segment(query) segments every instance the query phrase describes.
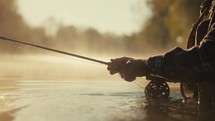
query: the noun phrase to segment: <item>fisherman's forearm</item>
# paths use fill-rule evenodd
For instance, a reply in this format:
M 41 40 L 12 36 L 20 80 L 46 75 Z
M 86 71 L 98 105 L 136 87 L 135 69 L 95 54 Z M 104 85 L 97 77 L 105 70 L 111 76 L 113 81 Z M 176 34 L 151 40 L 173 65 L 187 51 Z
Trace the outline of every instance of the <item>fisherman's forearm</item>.
M 186 51 L 180 48 L 176 48 L 169 52 L 163 55 L 157 56 L 152 57 L 148 59 L 147 66 L 148 74 L 154 76 L 162 77 L 166 79 L 167 81 L 182 82 L 194 82 L 209 81 L 215 79 L 215 43 L 214 41 L 209 39 L 205 39 L 200 46 L 193 47 L 192 49 Z

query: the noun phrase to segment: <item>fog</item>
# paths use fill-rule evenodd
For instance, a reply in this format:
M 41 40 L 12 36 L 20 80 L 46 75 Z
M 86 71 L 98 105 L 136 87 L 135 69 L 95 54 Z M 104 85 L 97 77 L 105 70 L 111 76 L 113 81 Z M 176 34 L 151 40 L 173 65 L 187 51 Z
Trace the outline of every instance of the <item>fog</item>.
M 146 4 L 151 12 L 151 16 L 147 20 L 140 16 L 149 16 L 142 13 L 143 9 L 144 10 L 140 0 L 139 4 L 134 5 L 131 9 L 138 20 L 138 23 L 140 23 L 140 30 L 136 31 L 129 35 L 120 35 L 110 31 L 111 32 L 102 33 L 94 28 L 81 27 L 72 25 L 65 25 L 58 20 L 51 16 L 43 24 L 43 26 L 32 27 L 27 24 L 28 22 L 24 20 L 22 15 L 17 11 L 19 11 L 19 7 L 16 0 L 1 0 L 0 3 L 1 10 L 0 15 L 0 25 L 2 29 L 0 31 L 1 36 L 5 36 L 7 37 L 24 41 L 49 47 L 67 51 L 86 55 L 91 54 L 104 55 L 108 54 L 112 55 L 114 54 L 118 56 L 122 55 L 126 55 L 141 54 L 145 56 L 147 54 L 154 54 L 162 53 L 176 46 L 186 47 L 186 41 L 192 24 L 199 14 L 198 10 L 199 8 L 200 1 L 196 2 L 182 1 L 178 1 L 170 2 L 167 0 L 165 2 L 161 2 L 158 0 L 148 0 Z M 33 48 L 24 47 L 21 45 L 13 45 L 24 49 L 18 49 L 11 46 L 11 43 L 1 43 L 0 53 L 22 53 L 26 51 L 31 52 Z M 189 9 L 191 5 L 194 9 Z M 179 17 L 180 15 L 181 19 Z
M 66 26 L 57 21 L 53 18 L 48 19 L 44 24 L 44 26 L 36 27 L 30 27 L 23 18 L 18 12 L 17 0 L 0 0 L 0 25 L 2 29 L 0 29 L 0 36 L 6 37 L 51 48 L 60 50 L 93 58 L 97 59 L 101 59 L 103 61 L 109 62 L 110 58 L 115 58 L 121 56 L 144 57 L 140 54 L 134 54 L 139 50 L 132 47 L 134 46 L 129 44 L 130 42 L 125 40 L 126 36 L 124 35 L 117 35 L 113 33 L 101 33 L 93 28 L 82 28 L 71 25 Z M 94 63 L 80 59 L 70 57 L 40 49 L 34 47 L 30 47 L 25 45 L 14 43 L 7 41 L 1 40 L 0 42 L 1 64 L 0 62 L 1 67 L 6 69 L 0 71 L 1 77 L 4 78 L 36 79 L 47 79 L 51 78 L 60 79 L 83 78 L 85 79 L 94 77 L 97 78 L 102 77 L 109 76 L 105 65 Z M 87 70 L 91 68 L 95 68 L 89 71 Z
M 165 2 L 160 2 L 156 0 L 148 1 L 148 6 L 154 14 L 149 18 L 147 22 L 144 20 L 139 32 L 135 32 L 130 35 L 118 35 L 113 32 L 103 33 L 100 32 L 94 28 L 85 28 L 72 25 L 65 25 L 51 17 L 44 23 L 44 26 L 32 27 L 27 24 L 22 15 L 18 12 L 19 8 L 16 0 L 0 0 L 0 27 L 1 25 L 0 36 L 4 36 L 10 38 L 19 40 L 68 52 L 98 59 L 104 59 L 108 62 L 110 58 L 113 58 L 125 56 L 129 56 L 135 58 L 148 58 L 149 56 L 161 54 L 176 46 L 186 47 L 186 38 L 189 32 L 192 21 L 198 14 L 197 10 L 193 12 L 186 6 L 181 7 L 188 11 L 182 11 L 176 7 L 182 4 L 188 4 L 190 3 L 185 1 Z M 34 78 L 44 76 L 50 77 L 54 75 L 62 75 L 61 78 L 65 77 L 69 77 L 75 73 L 80 73 L 80 76 L 89 75 L 91 74 L 82 74 L 83 65 L 92 65 L 86 62 L 74 63 L 82 60 L 78 59 L 73 61 L 74 58 L 69 58 L 70 63 L 66 63 L 63 61 L 57 61 L 60 59 L 64 60 L 65 56 L 32 47 L 0 40 L 0 52 L 3 59 L 1 64 L 7 71 L 0 70 L 2 75 L 12 74 L 17 75 L 34 76 Z M 143 15 L 141 12 L 141 8 L 140 4 L 133 8 L 137 15 Z M 76 65 L 77 69 L 72 68 L 65 71 L 64 67 L 69 66 Z M 174 19 L 174 18 L 181 15 L 184 21 Z M 192 5 L 198 10 L 198 2 Z M 171 7 L 176 9 L 171 9 L 174 14 L 169 13 Z M 50 63 L 46 62 L 48 57 L 51 61 Z M 59 56 L 55 58 L 51 56 Z M 50 73 L 46 75 L 46 71 Z M 102 74 L 94 74 L 98 76 Z M 177 21 L 177 26 L 174 25 Z M 106 68 L 103 64 L 103 69 Z M 29 71 L 29 74 L 24 73 Z M 98 65 L 96 63 L 92 66 Z M 38 63 L 38 57 L 40 61 Z M 100 71 L 100 72 L 105 73 L 105 69 L 104 72 Z
M 0 73 L 1 79 L 12 79 L 10 80 L 19 79 L 44 79 L 51 80 L 49 79 L 59 80 L 63 80 L 76 79 L 80 80 L 89 79 L 95 79 L 112 78 L 106 69 L 106 65 L 99 64 L 92 62 L 74 58 L 66 56 L 58 55 L 37 55 L 33 54 L 35 55 L 6 55 L 2 56 L 0 65 L 2 69 L 1 68 Z M 102 60 L 106 60 L 108 59 L 100 58 Z
M 67 121 L 75 120 L 86 121 L 120 121 L 124 120 L 129 121 L 155 121 L 159 120 L 164 121 L 170 120 L 191 121 L 197 121 L 200 114 L 196 108 L 199 107 L 195 104 L 189 104 L 183 103 L 178 84 L 170 84 L 171 93 L 168 100 L 148 100 L 143 92 L 145 87 L 149 82 L 144 78 L 138 78 L 133 82 L 129 83 L 121 79 L 119 75 L 110 75 L 106 65 L 77 58 L 41 49 L 3 40 L 0 40 L 0 78 L 0 120 L 9 121 L 58 121 L 62 120 Z M 84 28 L 73 25 L 65 25 L 51 17 L 41 26 L 34 27 L 29 26 L 18 11 L 17 0 L 0 0 L 0 35 L 5 37 L 55 49 L 96 59 L 106 62 L 110 62 L 110 58 L 115 58 L 125 56 L 144 59 L 155 55 L 164 53 L 176 46 L 185 47 L 188 33 L 193 22 L 197 17 L 200 1 L 192 0 L 177 0 L 173 1 L 167 0 L 147 0 L 147 4 L 152 12 L 152 16 L 146 21 L 141 21 L 140 30 L 129 35 L 120 35 L 113 32 L 102 33 L 93 27 L 86 27 Z M 135 14 L 140 15 L 138 11 L 142 9 L 137 7 Z
M 126 50 L 126 47 L 122 36 L 115 35 L 114 33 L 99 33 L 96 29 L 92 28 L 82 28 L 71 25 L 66 26 L 57 21 L 53 18 L 48 19 L 44 24 L 44 26 L 36 27 L 32 27 L 28 26 L 23 19 L 22 15 L 18 14 L 18 8 L 16 4 L 17 1 L 13 0 L 9 1 L 5 0 L 0 0 L 1 9 L 0 16 L 1 22 L 0 20 L 0 25 L 2 29 L 0 30 L 1 36 L 5 36 L 7 37 L 24 41 L 49 47 L 72 52 L 85 53 L 108 54 L 122 52 Z M 29 48 L 25 46 L 19 45 L 15 45 L 12 43 L 1 43 L 1 53 L 22 53 L 26 51 L 31 52 Z M 17 46 L 24 49 L 18 49 L 11 46 L 12 45 Z

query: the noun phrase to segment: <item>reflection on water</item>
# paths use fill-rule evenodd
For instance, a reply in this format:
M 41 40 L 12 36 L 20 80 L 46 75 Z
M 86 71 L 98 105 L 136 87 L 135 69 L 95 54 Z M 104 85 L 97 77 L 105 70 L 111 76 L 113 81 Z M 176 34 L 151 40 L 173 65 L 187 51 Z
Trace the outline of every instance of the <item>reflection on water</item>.
M 135 84 L 139 84 L 145 88 L 147 81 L 145 80 L 139 80 L 135 83 L 130 83 L 123 81 L 117 76 L 110 76 L 105 67 L 100 65 L 95 65 L 85 64 L 82 62 L 75 62 L 70 60 L 60 59 L 55 57 L 31 56 L 10 56 L 8 55 L 1 59 L 0 68 L 1 66 L 0 75 L 0 121 L 215 121 L 214 116 L 215 112 L 209 109 L 199 110 L 199 106 L 195 102 L 183 103 L 179 90 L 179 86 L 171 83 L 170 87 L 171 92 L 169 100 L 149 100 L 144 97 L 144 89 Z
M 178 99 L 179 100 L 171 99 L 168 100 L 147 100 L 146 104 L 147 105 L 142 108 L 146 111 L 147 119 L 145 120 L 150 121 L 186 121 L 197 121 L 197 107 L 196 103 L 191 102 L 189 103 L 183 103 L 182 100 Z
M 133 83 L 129 83 L 119 80 L 112 81 L 94 80 L 45 80 L 27 80 L 13 81 L 10 80 L 6 81 L 1 81 L 0 92 L 0 121 L 71 121 L 75 120 L 82 121 L 214 121 L 213 116 L 214 112 L 210 111 L 199 111 L 195 102 L 183 103 L 177 85 L 176 87 L 170 86 L 172 92 L 170 98 L 167 100 L 153 100 L 145 99 L 143 90 Z
M 186 103 L 184 103 L 180 100 L 174 100 L 169 99 L 171 100 L 148 100 L 145 102 L 146 104 L 143 108 L 144 111 L 146 111 L 146 116 L 148 117 L 144 120 L 149 121 L 190 121 L 214 121 L 215 119 L 215 113 L 214 109 L 209 109 L 199 108 L 199 106 L 195 101 L 191 101 Z
M 23 107 L 19 108 L 13 109 L 9 111 L 3 112 L 0 113 L 0 121 L 12 121 L 16 118 L 14 116 L 16 112 L 17 112 L 24 108 L 25 107 Z

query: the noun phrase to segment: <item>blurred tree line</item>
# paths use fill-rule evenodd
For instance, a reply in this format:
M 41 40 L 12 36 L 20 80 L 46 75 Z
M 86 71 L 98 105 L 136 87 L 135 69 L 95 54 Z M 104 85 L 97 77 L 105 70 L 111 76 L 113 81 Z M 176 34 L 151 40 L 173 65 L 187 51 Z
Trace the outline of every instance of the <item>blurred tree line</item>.
M 139 50 L 149 51 L 153 51 L 164 50 L 170 49 L 175 46 L 186 47 L 187 38 L 191 29 L 192 25 L 198 17 L 199 15 L 199 10 L 200 6 L 203 1 L 204 0 L 147 0 L 148 4 L 153 12 L 153 16 L 149 19 L 146 25 L 144 25 L 139 33 L 136 33 L 131 36 L 126 38 L 127 41 L 132 40 L 131 44 L 133 41 L 136 45 L 140 45 L 143 47 L 139 47 Z
M 102 34 L 93 28 L 81 29 L 74 26 L 69 26 L 59 25 L 58 29 L 55 35 L 47 35 L 44 27 L 31 28 L 26 24 L 21 15 L 19 15 L 17 11 L 16 0 L 0 0 L 0 36 L 4 36 L 37 44 L 41 45 L 73 52 L 76 51 L 80 52 L 85 51 L 93 53 L 101 54 L 108 53 L 129 52 L 146 52 L 159 51 L 171 48 L 174 46 L 179 46 L 184 47 L 192 24 L 197 18 L 199 14 L 199 7 L 202 1 L 203 0 L 147 0 L 147 3 L 152 11 L 153 15 L 146 24 L 144 23 L 140 31 L 131 35 L 124 35 L 118 36 L 113 33 L 108 33 Z M 24 50 L 18 50 L 12 46 L 5 46 L 6 44 L 0 43 L 0 52 L 4 53 L 7 52 L 20 53 Z

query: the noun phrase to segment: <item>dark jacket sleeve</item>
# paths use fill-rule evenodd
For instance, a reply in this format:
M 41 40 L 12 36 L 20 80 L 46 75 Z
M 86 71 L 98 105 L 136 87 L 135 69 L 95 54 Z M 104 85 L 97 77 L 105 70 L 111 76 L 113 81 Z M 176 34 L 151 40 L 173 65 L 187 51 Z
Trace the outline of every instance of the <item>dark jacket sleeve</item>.
M 163 55 L 149 58 L 148 61 L 147 66 L 149 75 L 154 76 L 162 77 L 170 81 L 179 82 L 192 82 L 211 81 L 215 81 L 215 24 L 213 24 L 210 30 L 203 40 L 199 46 L 196 46 L 188 50 L 184 50 L 178 47 Z

